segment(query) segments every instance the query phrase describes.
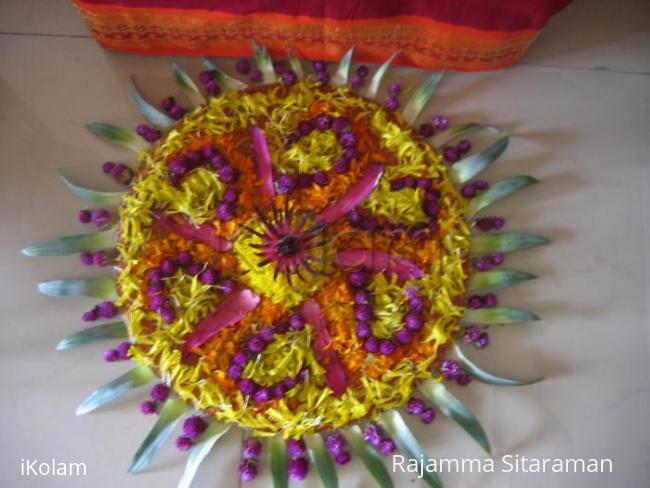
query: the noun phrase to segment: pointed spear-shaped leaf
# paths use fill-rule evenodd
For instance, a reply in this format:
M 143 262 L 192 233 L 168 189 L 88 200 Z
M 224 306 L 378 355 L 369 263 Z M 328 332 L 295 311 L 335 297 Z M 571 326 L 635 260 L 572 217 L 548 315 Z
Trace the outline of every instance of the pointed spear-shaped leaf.
M 373 76 L 369 85 L 366 91 L 366 97 L 374 99 L 377 95 L 381 82 L 384 76 L 388 70 L 392 62 L 398 54 L 400 54 L 401 50 L 391 55 L 377 70 Z
M 495 308 L 487 308 L 472 310 L 466 310 L 463 321 L 467 323 L 488 324 L 510 324 L 529 321 L 537 321 L 541 319 L 538 316 L 532 313 L 522 309 L 497 307 Z
M 149 433 L 136 453 L 129 469 L 129 474 L 134 474 L 139 472 L 146 467 L 171 434 L 176 425 L 180 422 L 182 416 L 187 409 L 187 405 L 183 401 L 176 399 L 167 399 L 161 409 L 157 422 Z
M 519 380 L 501 377 L 494 375 L 484 370 L 471 361 L 467 356 L 465 356 L 460 347 L 456 344 L 454 344 L 453 351 L 455 357 L 465 371 L 478 380 L 488 384 L 500 386 L 523 386 L 537 383 L 545 378 L 542 377 L 531 380 Z
M 500 134 L 501 132 L 498 128 L 477 123 L 465 123 L 451 126 L 450 128 L 433 136 L 431 140 L 433 145 L 437 148 L 441 148 L 451 141 L 462 136 L 479 130 L 495 134 Z
M 479 195 L 470 200 L 467 210 L 467 217 L 471 217 L 483 209 L 491 205 L 497 201 L 519 190 L 527 187 L 540 181 L 531 176 L 523 175 L 509 178 L 496 182 L 488 189 Z
M 310 457 L 317 470 L 320 477 L 325 488 L 339 488 L 338 479 L 335 466 L 325 446 L 323 439 L 320 435 L 314 435 L 307 439 L 308 448 Z
M 376 451 L 364 441 L 359 425 L 353 425 L 343 431 L 343 433 L 351 449 L 361 460 L 381 488 L 393 488 L 393 482 L 382 460 Z
M 351 47 L 346 53 L 341 60 L 337 69 L 334 75 L 331 80 L 334 85 L 341 86 L 345 85 L 348 81 L 349 74 L 354 48 L 355 47 Z
M 465 158 L 454 164 L 450 169 L 450 176 L 453 181 L 458 184 L 465 183 L 473 178 L 483 171 L 505 151 L 509 141 L 509 137 L 505 135 L 481 151 Z
M 195 441 L 186 463 L 184 471 L 177 488 L 190 488 L 192 482 L 200 465 L 208 455 L 217 442 L 229 429 L 230 425 L 216 421 L 212 421 L 202 435 Z
M 117 294 L 115 279 L 111 277 L 106 276 L 82 280 L 56 280 L 43 282 L 38 285 L 38 290 L 45 295 L 54 296 L 85 296 L 99 298 L 115 298 Z
M 304 76 L 304 74 L 301 63 L 292 50 L 289 50 L 288 56 L 288 60 L 290 67 L 297 75 L 298 79 L 302 79 Z
M 90 327 L 68 336 L 61 340 L 57 345 L 56 349 L 61 351 L 73 348 L 78 346 L 95 342 L 100 340 L 118 338 L 124 338 L 128 337 L 128 331 L 125 323 L 119 320 L 118 322 L 106 323 Z
M 82 415 L 92 411 L 110 402 L 127 391 L 150 382 L 155 376 L 149 367 L 145 366 L 137 366 L 118 378 L 104 385 L 89 395 L 76 409 L 76 415 Z
M 288 465 L 286 448 L 286 444 L 281 435 L 275 435 L 269 439 L 270 455 L 270 466 L 273 484 L 273 488 L 288 488 Z
M 172 126 L 174 124 L 174 120 L 151 104 L 141 95 L 138 89 L 133 76 L 131 78 L 130 90 L 135 103 L 139 110 L 149 123 L 155 126 L 167 128 Z
M 98 123 L 96 122 L 85 125 L 89 130 L 95 134 L 106 139 L 111 142 L 121 145 L 130 149 L 137 153 L 150 147 L 149 143 L 142 138 L 134 131 L 130 129 L 126 129 L 115 125 L 104 123 Z
M 439 410 L 446 416 L 452 419 L 457 423 L 491 456 L 491 447 L 484 431 L 479 422 L 460 400 L 453 396 L 442 383 L 437 383 L 433 381 L 426 381 L 420 385 L 419 389 L 428 400 L 434 403 Z
M 423 474 L 423 479 L 431 488 L 442 488 L 442 483 L 437 473 L 428 471 L 422 464 L 428 459 L 419 443 L 411 431 L 398 410 L 388 410 L 382 416 L 382 423 L 397 445 L 399 449 L 411 459 L 416 461 L 420 465 L 418 472 Z
M 254 41 L 253 43 L 253 47 L 256 63 L 263 75 L 263 80 L 265 84 L 272 83 L 277 81 L 276 75 L 274 71 L 273 64 L 271 57 L 268 52 L 267 48 L 258 46 Z
M 532 248 L 550 243 L 550 239 L 544 237 L 530 234 L 520 233 L 501 233 L 499 234 L 488 234 L 473 236 L 471 244 L 471 252 L 474 254 L 487 254 L 497 252 L 512 252 Z
M 242 90 L 246 88 L 247 84 L 237 79 L 232 77 L 227 74 L 216 65 L 207 57 L 203 57 L 202 61 L 207 70 L 211 71 L 217 82 L 220 85 L 228 90 L 236 91 L 237 90 Z
M 431 98 L 439 82 L 442 78 L 444 72 L 440 71 L 432 74 L 430 78 L 420 87 L 413 93 L 404 108 L 403 113 L 404 118 L 409 124 L 413 124 L 422 110 Z
M 512 270 L 495 270 L 493 271 L 479 272 L 472 274 L 469 284 L 469 289 L 499 288 L 510 287 L 537 278 L 537 276 L 529 272 Z
M 60 176 L 63 182 L 74 195 L 86 201 L 102 205 L 115 205 L 119 204 L 126 193 L 122 191 L 112 192 L 98 191 L 82 187 L 73 183 L 60 172 Z
M 172 67 L 175 79 L 181 88 L 195 105 L 199 105 L 203 103 L 203 98 L 198 87 L 189 75 L 179 66 L 175 63 L 172 63 Z
M 91 252 L 114 247 L 116 242 L 116 232 L 114 228 L 109 229 L 97 232 L 62 237 L 57 239 L 39 242 L 31 245 L 23 249 L 22 253 L 27 256 L 62 256 L 86 251 Z

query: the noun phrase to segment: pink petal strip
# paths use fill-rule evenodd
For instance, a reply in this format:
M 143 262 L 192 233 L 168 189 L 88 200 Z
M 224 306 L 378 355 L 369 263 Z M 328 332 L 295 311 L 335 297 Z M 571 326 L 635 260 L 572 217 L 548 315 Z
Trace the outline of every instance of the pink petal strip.
M 217 234 L 212 226 L 205 224 L 197 227 L 189 223 L 177 223 L 170 217 L 165 216 L 161 211 L 154 211 L 153 214 L 157 221 L 167 232 L 174 233 L 184 238 L 205 244 L 220 252 L 227 251 L 232 248 L 232 244 L 229 240 L 222 237 Z
M 190 353 L 192 349 L 201 345 L 211 338 L 219 331 L 238 322 L 248 313 L 254 310 L 260 302 L 260 297 L 248 289 L 243 289 L 229 296 L 219 304 L 216 310 L 202 320 L 200 322 L 193 332 L 187 336 L 182 349 L 182 356 L 185 357 Z
M 350 186 L 344 195 L 321 213 L 317 218 L 318 221 L 329 224 L 333 223 L 343 217 L 355 207 L 366 199 L 366 198 L 374 189 L 378 183 L 383 173 L 383 166 L 378 164 L 370 164 L 365 169 L 359 180 Z
M 336 264 L 343 267 L 351 267 L 362 266 L 374 272 L 380 272 L 395 273 L 401 281 L 412 279 L 419 279 L 424 276 L 424 272 L 413 263 L 405 259 L 384 252 L 361 249 L 363 250 L 345 250 L 338 253 L 335 259 Z
M 257 175 L 262 183 L 262 191 L 264 195 L 271 198 L 275 196 L 275 191 L 273 183 L 273 176 L 271 156 L 263 130 L 258 126 L 252 126 L 252 136 L 256 160 Z
M 347 385 L 346 375 L 344 369 L 339 360 L 338 354 L 331 346 L 331 340 L 323 313 L 321 307 L 313 298 L 303 303 L 302 308 L 302 312 L 307 323 L 311 324 L 314 329 L 315 334 L 314 349 L 319 362 L 326 369 L 326 383 L 332 390 L 336 396 L 342 395 L 346 389 Z

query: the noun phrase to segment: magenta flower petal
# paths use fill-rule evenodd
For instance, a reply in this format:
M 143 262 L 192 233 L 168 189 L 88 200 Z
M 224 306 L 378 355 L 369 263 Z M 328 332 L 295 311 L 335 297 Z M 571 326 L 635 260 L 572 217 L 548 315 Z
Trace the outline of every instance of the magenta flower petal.
M 220 252 L 231 250 L 232 243 L 228 240 L 218 235 L 213 227 L 207 224 L 202 225 L 197 227 L 190 223 L 177 223 L 172 218 L 164 216 L 163 211 L 154 211 L 153 214 L 159 224 L 168 232 L 175 233 L 184 238 L 205 244 Z
M 326 322 L 321 307 L 314 299 L 310 299 L 302 305 L 302 313 L 307 323 L 311 324 L 314 329 L 315 336 L 314 347 L 318 361 L 326 369 L 326 380 L 327 384 L 337 396 L 342 395 L 346 388 L 346 375 L 337 353 L 331 346 L 331 341 Z
M 336 264 L 343 267 L 355 267 L 362 266 L 367 269 L 376 272 L 396 273 L 400 280 L 419 279 L 424 276 L 424 272 L 413 263 L 405 259 L 384 252 L 361 249 L 362 250 L 345 250 L 338 253 L 335 259 Z
M 248 313 L 254 310 L 259 303 L 260 297 L 248 289 L 243 289 L 229 296 L 219 304 L 216 310 L 202 320 L 198 325 L 193 332 L 188 335 L 183 346 L 183 357 L 187 356 L 193 348 L 203 344 L 223 328 L 234 324 L 238 322 Z
M 252 135 L 256 161 L 257 175 L 262 183 L 262 190 L 265 195 L 271 198 L 275 196 L 275 191 L 273 183 L 273 175 L 271 158 L 270 153 L 263 130 L 257 126 L 252 126 Z
M 350 186 L 345 194 L 338 200 L 320 214 L 317 219 L 323 223 L 330 224 L 335 222 L 344 217 L 349 212 L 366 199 L 367 196 L 371 193 L 378 183 L 383 173 L 383 166 L 376 164 L 370 164 L 365 169 L 359 180 Z

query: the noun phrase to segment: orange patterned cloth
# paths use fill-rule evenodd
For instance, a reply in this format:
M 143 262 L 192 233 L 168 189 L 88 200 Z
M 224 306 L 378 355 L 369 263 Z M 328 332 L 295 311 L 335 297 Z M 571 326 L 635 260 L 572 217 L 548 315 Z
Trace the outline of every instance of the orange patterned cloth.
M 402 50 L 396 64 L 432 69 L 483 70 L 507 67 L 517 61 L 529 47 L 551 16 L 572 0 L 406 0 L 396 1 L 376 0 L 363 2 L 344 0 L 241 0 L 230 2 L 207 0 L 73 0 L 97 41 L 106 49 L 145 54 L 249 56 L 251 40 L 268 47 L 273 55 L 284 56 L 290 46 L 300 58 L 330 60 L 340 59 L 348 48 L 355 45 L 355 59 L 367 62 L 383 62 L 393 51 Z

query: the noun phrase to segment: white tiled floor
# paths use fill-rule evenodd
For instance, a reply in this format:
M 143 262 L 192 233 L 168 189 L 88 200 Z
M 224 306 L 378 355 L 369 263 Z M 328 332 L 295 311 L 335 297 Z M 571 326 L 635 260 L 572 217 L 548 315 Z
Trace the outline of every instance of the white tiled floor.
M 490 179 L 521 172 L 538 176 L 544 183 L 515 196 L 500 206 L 511 227 L 554 237 L 553 246 L 515 256 L 508 264 L 535 272 L 542 278 L 503 295 L 505 304 L 527 307 L 543 316 L 544 323 L 494 330 L 494 346 L 480 355 L 480 362 L 495 371 L 524 377 L 544 373 L 548 380 L 531 388 L 509 389 L 476 385 L 458 393 L 482 421 L 498 457 L 508 453 L 537 457 L 612 457 L 615 469 L 612 475 L 512 474 L 444 474 L 447 487 L 483 487 L 640 488 L 650 481 L 650 345 L 648 312 L 650 145 L 650 4 L 646 1 L 578 0 L 550 24 L 520 65 L 500 72 L 447 75 L 429 112 L 446 112 L 457 121 L 477 120 L 502 126 L 514 136 L 505 157 L 489 172 Z M 96 486 L 174 486 L 182 468 L 182 456 L 167 447 L 147 472 L 132 478 L 125 473 L 134 450 L 150 426 L 137 412 L 137 400 L 122 401 L 96 414 L 74 418 L 74 408 L 90 389 L 127 367 L 101 362 L 101 344 L 59 354 L 52 349 L 58 338 L 80 327 L 78 317 L 89 302 L 82 300 L 59 301 L 36 294 L 35 282 L 90 273 L 75 268 L 76 258 L 27 260 L 18 251 L 30 241 L 81 231 L 74 217 L 80 204 L 58 183 L 54 169 L 65 166 L 90 173 L 101 161 L 126 155 L 89 135 L 82 124 L 96 119 L 132 126 L 139 118 L 129 101 L 126 80 L 134 73 L 152 100 L 177 91 L 169 74 L 168 59 L 136 57 L 102 51 L 87 34 L 83 24 L 67 1 L 46 0 L 0 1 L 0 213 L 3 244 L 0 256 L 0 347 L 1 395 L 0 476 L 5 487 Z M 458 428 L 443 420 L 419 434 L 431 457 L 482 457 L 481 452 Z M 20 478 L 20 458 L 87 462 L 88 478 Z M 235 471 L 238 437 L 233 434 L 219 456 L 214 455 L 200 479 L 200 486 L 237 487 Z M 372 486 L 355 463 L 345 469 L 343 486 Z M 186 59 L 180 61 L 196 73 L 198 61 Z M 414 486 L 407 477 L 399 477 L 399 486 Z M 418 72 L 408 82 L 417 83 L 425 74 Z M 253 486 L 268 486 L 266 476 Z

